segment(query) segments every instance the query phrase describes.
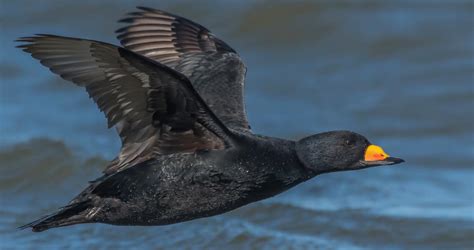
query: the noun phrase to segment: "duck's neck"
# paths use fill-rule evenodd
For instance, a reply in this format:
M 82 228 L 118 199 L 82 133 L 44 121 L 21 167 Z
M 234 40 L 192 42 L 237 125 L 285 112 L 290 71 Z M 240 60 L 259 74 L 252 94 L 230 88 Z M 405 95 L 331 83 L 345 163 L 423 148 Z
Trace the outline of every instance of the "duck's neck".
M 295 141 L 287 140 L 277 138 L 263 137 L 258 137 L 254 143 L 250 143 L 248 150 L 249 154 L 257 155 L 253 158 L 254 162 L 254 176 L 259 176 L 262 180 L 262 187 L 263 195 L 270 196 L 280 193 L 294 186 L 315 176 L 317 174 L 310 169 L 306 168 L 299 159 L 295 150 Z

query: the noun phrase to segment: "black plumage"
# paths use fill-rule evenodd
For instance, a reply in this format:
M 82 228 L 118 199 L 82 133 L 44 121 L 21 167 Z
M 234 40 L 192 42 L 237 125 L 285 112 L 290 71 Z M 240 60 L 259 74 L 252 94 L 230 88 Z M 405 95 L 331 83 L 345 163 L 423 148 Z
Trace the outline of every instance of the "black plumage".
M 204 27 L 189 20 L 158 10 L 140 7 L 140 11 L 132 13 L 122 21 L 129 25 L 117 31 L 124 48 L 97 41 L 49 35 L 40 35 L 18 39 L 22 43 L 19 47 L 30 54 L 53 72 L 85 89 L 107 118 L 109 127 L 115 127 L 122 141 L 121 153 L 106 168 L 102 177 L 93 182 L 66 206 L 55 213 L 26 225 L 36 231 L 74 224 L 95 222 L 125 225 L 164 225 L 219 214 L 252 202 L 272 196 L 321 173 L 395 164 L 403 161 L 381 154 L 370 160 L 364 158 L 371 144 L 363 136 L 347 131 L 335 131 L 315 135 L 294 141 L 255 135 L 250 130 L 244 109 L 243 90 L 246 67 L 235 51 Z

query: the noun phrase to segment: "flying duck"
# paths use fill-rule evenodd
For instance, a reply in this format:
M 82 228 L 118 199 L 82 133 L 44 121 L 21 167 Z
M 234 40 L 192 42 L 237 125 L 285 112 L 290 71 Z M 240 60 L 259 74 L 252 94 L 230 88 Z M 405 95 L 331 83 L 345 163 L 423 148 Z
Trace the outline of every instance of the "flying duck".
M 402 159 L 391 157 L 380 147 L 370 143 L 364 136 L 348 131 L 334 131 L 315 134 L 297 141 L 275 138 L 254 134 L 249 125 L 244 107 L 243 94 L 246 67 L 236 51 L 204 27 L 190 20 L 156 9 L 138 7 L 138 11 L 130 13 L 120 21 L 128 24 L 117 31 L 122 47 L 98 41 L 42 34 L 18 39 L 21 48 L 64 79 L 84 88 L 107 118 L 109 128 L 114 127 L 121 139 L 122 145 L 119 155 L 103 170 L 103 176 L 90 183 L 88 187 L 58 211 L 21 227 L 38 232 L 53 228 L 82 223 L 104 223 L 118 225 L 166 225 L 224 213 L 250 203 L 273 196 L 322 173 L 350 170 L 401 163 Z

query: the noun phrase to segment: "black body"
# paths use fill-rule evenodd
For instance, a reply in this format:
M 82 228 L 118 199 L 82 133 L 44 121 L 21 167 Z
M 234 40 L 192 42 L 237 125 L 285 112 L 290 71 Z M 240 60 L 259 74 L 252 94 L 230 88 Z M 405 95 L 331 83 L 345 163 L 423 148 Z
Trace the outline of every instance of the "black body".
M 271 197 L 315 176 L 318 172 L 303 166 L 295 151 L 295 142 L 291 141 L 248 134 L 239 134 L 240 147 L 224 150 L 165 155 L 151 159 L 112 175 L 106 175 L 94 181 L 64 209 L 51 216 L 29 224 L 23 227 L 32 226 L 34 231 L 42 231 L 51 227 L 63 226 L 71 224 L 96 222 L 120 225 L 165 225 L 223 213 L 255 201 Z
M 370 142 L 359 134 L 347 131 L 333 131 L 310 136 L 296 142 L 252 134 L 244 109 L 243 92 L 246 69 L 244 63 L 233 49 L 205 28 L 189 20 L 163 11 L 140 7 L 141 12 L 133 12 L 123 21 L 130 24 L 117 32 L 123 47 L 92 40 L 46 35 L 21 38 L 19 47 L 30 54 L 53 72 L 85 89 L 107 118 L 108 126 L 116 129 L 122 141 L 120 153 L 104 170 L 104 176 L 95 181 L 67 205 L 55 213 L 23 226 L 38 231 L 74 224 L 99 222 L 120 225 L 164 225 L 223 213 L 249 203 L 273 196 L 321 173 L 396 164 L 403 160 L 387 156 L 379 147 L 369 152 Z
M 265 141 L 260 140 L 246 144 L 246 147 L 220 151 L 204 151 L 191 154 L 177 154 L 159 157 L 142 163 L 138 166 L 127 169 L 110 177 L 106 177 L 96 184 L 92 184 L 91 191 L 78 196 L 79 203 L 84 198 L 93 204 L 93 207 L 103 207 L 94 218 L 94 221 L 114 224 L 155 225 L 169 224 L 222 213 L 261 199 L 267 198 L 282 192 L 295 185 L 314 176 L 314 172 L 304 167 L 299 161 L 294 150 L 294 142 L 269 139 Z M 253 139 L 247 138 L 247 143 Z

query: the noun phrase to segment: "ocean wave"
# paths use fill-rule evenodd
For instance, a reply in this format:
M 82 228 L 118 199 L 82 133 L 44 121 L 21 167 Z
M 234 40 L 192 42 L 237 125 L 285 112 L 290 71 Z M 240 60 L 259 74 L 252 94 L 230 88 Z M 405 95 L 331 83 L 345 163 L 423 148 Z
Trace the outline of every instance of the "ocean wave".
M 16 194 L 47 189 L 67 188 L 67 186 L 73 186 L 79 183 L 85 183 L 95 175 L 97 176 L 107 161 L 100 157 L 96 156 L 88 158 L 83 158 L 77 155 L 66 145 L 60 141 L 43 138 L 36 138 L 23 143 L 18 144 L 5 148 L 0 151 L 0 192 L 16 193 Z

